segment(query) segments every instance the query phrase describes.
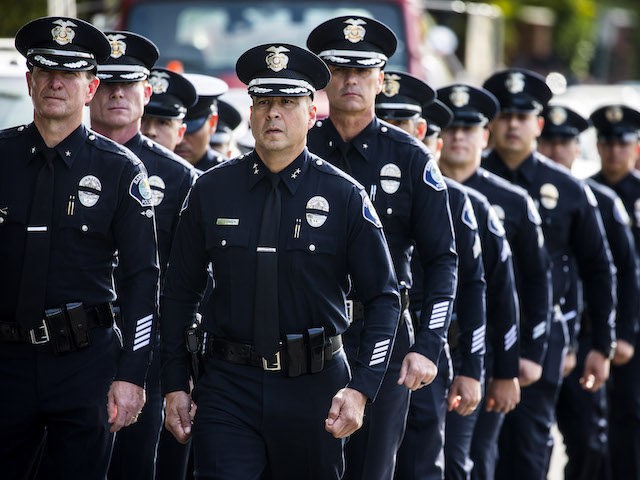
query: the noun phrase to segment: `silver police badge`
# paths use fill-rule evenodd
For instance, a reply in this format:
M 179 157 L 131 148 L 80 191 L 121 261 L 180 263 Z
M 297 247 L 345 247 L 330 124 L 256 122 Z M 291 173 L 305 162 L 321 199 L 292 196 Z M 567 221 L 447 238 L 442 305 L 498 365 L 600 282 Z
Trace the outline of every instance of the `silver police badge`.
M 156 207 L 161 203 L 164 197 L 166 185 L 162 178 L 153 174 L 148 180 L 152 196 L 151 201 L 153 206 Z
M 388 97 L 392 97 L 398 94 L 401 86 L 399 81 L 401 77 L 395 74 L 385 74 L 382 89 L 383 94 Z
M 467 86 L 457 86 L 452 88 L 452 90 L 449 96 L 450 101 L 455 107 L 460 108 L 467 105 L 469 103 L 470 97 Z
M 401 175 L 401 171 L 399 167 L 394 164 L 390 163 L 383 166 L 380 171 L 380 184 L 383 191 L 388 194 L 393 194 L 397 192 L 400 186 Z
M 275 72 L 278 72 L 287 68 L 289 57 L 282 52 L 289 52 L 289 48 L 272 46 L 267 48 L 267 52 L 271 52 L 267 56 L 265 60 L 268 68 Z
M 548 117 L 552 124 L 557 125 L 561 125 L 565 123 L 567 119 L 567 113 L 565 109 L 561 107 L 553 107 L 549 110 Z
M 559 192 L 557 188 L 552 184 L 548 183 L 542 185 L 540 189 L 540 204 L 545 208 L 549 210 L 556 208 L 558 202 L 559 196 Z
M 169 74 L 165 72 L 157 71 L 152 71 L 148 79 L 148 81 L 152 89 L 153 94 L 161 94 L 166 93 L 169 87 Z
M 605 116 L 608 122 L 612 123 L 618 123 L 622 120 L 624 115 L 622 109 L 618 106 L 612 106 L 607 108 L 605 112 Z
M 524 90 L 525 84 L 525 79 L 524 75 L 520 72 L 511 72 L 505 81 L 505 86 L 509 92 L 509 93 L 513 94 L 520 93 Z
M 98 202 L 102 188 L 100 180 L 96 177 L 92 175 L 86 175 L 79 182 L 78 195 L 78 199 L 83 206 L 88 207 L 93 207 Z
M 75 32 L 69 27 L 76 27 L 78 26 L 71 21 L 67 21 L 60 19 L 57 20 L 52 23 L 55 25 L 51 32 L 53 40 L 60 45 L 66 45 L 72 43 L 75 36 Z
M 312 227 L 317 228 L 322 226 L 326 221 L 329 211 L 329 203 L 323 196 L 314 196 L 306 203 L 306 222 Z
M 122 40 L 126 38 L 123 34 L 113 34 L 107 35 L 111 48 L 111 58 L 119 58 L 124 55 L 125 55 L 127 46 L 125 42 Z
M 357 43 L 364 40 L 366 32 L 365 28 L 361 25 L 366 25 L 365 21 L 361 19 L 347 19 L 344 23 L 348 24 L 343 30 L 344 38 L 352 43 Z

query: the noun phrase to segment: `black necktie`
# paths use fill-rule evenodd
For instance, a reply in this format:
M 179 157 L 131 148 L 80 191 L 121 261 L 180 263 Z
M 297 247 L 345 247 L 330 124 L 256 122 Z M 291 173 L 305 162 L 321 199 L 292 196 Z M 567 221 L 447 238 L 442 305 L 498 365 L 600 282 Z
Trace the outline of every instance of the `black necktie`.
M 269 173 L 267 177 L 270 182 L 270 189 L 265 200 L 257 247 L 256 290 L 254 310 L 254 340 L 256 351 L 264 357 L 269 357 L 276 353 L 279 343 L 278 278 L 278 236 L 281 212 L 281 196 L 278 186 L 281 178 L 276 174 Z
M 53 160 L 56 154 L 54 149 L 47 149 L 39 155 L 42 163 L 36 180 L 26 237 L 25 253 L 16 313 L 17 322 L 25 332 L 37 326 L 44 316 L 46 292 L 46 285 L 49 262 L 53 201 L 54 177 Z
M 342 142 L 338 147 L 340 153 L 340 157 L 336 163 L 335 166 L 342 170 L 344 172 L 350 175 L 352 174 L 352 170 L 350 162 L 348 156 L 348 154 L 351 148 L 351 144 Z

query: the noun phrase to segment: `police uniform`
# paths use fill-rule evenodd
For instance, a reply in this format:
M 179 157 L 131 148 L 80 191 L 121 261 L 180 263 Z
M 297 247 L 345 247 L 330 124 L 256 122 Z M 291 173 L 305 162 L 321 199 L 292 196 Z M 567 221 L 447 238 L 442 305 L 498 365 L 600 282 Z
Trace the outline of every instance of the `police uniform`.
M 211 115 L 217 113 L 217 98 L 228 90 L 228 85 L 223 81 L 215 77 L 199 74 L 189 73 L 184 76 L 195 86 L 198 97 L 196 102 L 192 107 L 188 108 L 185 119 L 186 129 L 185 136 L 198 131 L 208 121 Z M 208 147 L 203 157 L 194 164 L 195 168 L 203 172 L 214 166 L 225 161 L 226 157 L 209 147 Z
M 496 213 L 491 207 L 486 197 L 471 188 L 467 188 L 469 197 L 478 221 L 478 228 L 487 288 L 486 300 L 487 352 L 485 363 L 486 373 L 481 380 L 492 379 L 512 379 L 518 377 L 519 367 L 519 344 L 518 335 L 519 315 L 511 251 L 505 236 L 504 228 Z M 445 438 L 445 477 L 449 479 L 469 478 L 473 467 L 470 451 L 473 438 L 484 434 L 489 438 L 492 432 L 474 432 L 478 417 L 492 415 L 485 410 L 485 406 L 482 402 L 473 413 L 467 416 L 461 416 L 454 411 L 447 414 Z M 437 90 L 437 96 L 452 113 L 452 119 L 448 124 L 453 127 L 483 126 L 496 115 L 498 107 L 497 102 L 488 92 L 465 85 L 457 84 Z
M 0 144 L 9 157 L 0 166 L 0 242 L 2 246 L 0 302 L 0 375 L 5 393 L 0 401 L 0 462 L 6 478 L 23 478 L 46 429 L 47 437 L 42 467 L 57 478 L 100 479 L 106 475 L 111 444 L 106 404 L 108 390 L 113 381 L 125 381 L 143 387 L 151 353 L 158 271 L 152 198 L 144 166 L 131 152 L 80 125 L 54 147 L 48 149 L 35 123 L 0 132 Z M 85 21 L 64 17 L 44 17 L 28 23 L 16 34 L 16 48 L 26 57 L 29 67 L 76 72 L 91 71 L 110 54 L 109 43 L 103 34 Z M 37 272 L 46 282 L 45 308 L 31 319 L 18 316 L 21 300 L 21 273 L 25 275 L 33 236 L 49 233 L 47 270 Z M 31 202 L 44 158 L 54 167 L 50 218 L 45 224 L 31 225 L 37 201 Z M 118 294 L 125 319 L 119 333 L 114 329 L 111 305 L 115 298 L 112 273 L 117 250 L 122 279 L 127 288 Z M 27 297 L 34 303 L 39 292 L 32 290 Z
M 410 395 L 405 386 L 396 384 L 402 362 L 409 351 L 424 355 L 439 367 L 443 360 L 456 282 L 457 262 L 446 186 L 432 155 L 422 144 L 403 131 L 375 117 L 361 132 L 348 142 L 343 142 L 330 117 L 318 123 L 309 131 L 309 149 L 350 174 L 364 186 L 381 217 L 399 283 L 405 299 L 412 284 L 410 262 L 414 244 L 421 258 L 425 274 L 423 296 L 419 301 L 422 314 L 414 342 L 410 317 L 405 300 L 402 320 L 393 350 L 391 361 L 378 400 L 367 408 L 363 428 L 351 437 L 347 445 L 347 469 L 345 478 L 392 478 L 396 453 L 402 440 Z M 371 19 L 359 17 L 338 17 L 323 23 L 313 30 L 307 40 L 307 46 L 330 65 L 352 68 L 382 68 L 397 46 L 395 35 L 383 24 Z M 359 305 L 363 299 L 356 289 L 351 296 L 354 306 L 354 322 L 348 331 L 345 346 L 352 366 L 357 364 L 357 343 L 362 331 L 366 330 Z M 394 89 L 397 85 L 389 84 L 386 89 Z
M 148 174 L 151 193 L 151 201 L 155 214 L 156 231 L 161 274 L 160 281 L 161 287 L 180 208 L 195 178 L 195 168 L 176 155 L 138 132 L 123 145 L 144 162 Z M 160 391 L 159 360 L 156 354 L 151 365 L 146 387 L 147 403 L 136 424 L 116 435 L 108 477 L 112 480 L 121 478 L 154 479 L 156 448 L 162 423 L 162 397 Z M 106 31 L 106 35 L 113 47 L 109 60 L 98 65 L 98 76 L 103 84 L 149 81 L 153 90 L 158 91 L 161 80 L 172 81 L 170 76 L 161 70 L 150 76 L 153 66 L 159 55 L 155 45 L 144 37 L 127 31 Z M 164 111 L 178 117 L 184 114 L 186 107 L 174 98 L 155 99 L 151 107 L 159 110 L 160 104 L 166 104 Z M 127 287 L 121 283 L 119 267 L 116 271 L 116 290 Z M 188 103 L 196 102 L 193 87 Z
M 172 252 L 161 305 L 168 321 L 162 323 L 164 392 L 188 391 L 188 357 L 184 345 L 184 330 L 193 317 L 206 278 L 207 264 L 212 262 L 216 286 L 209 300 L 214 315 L 202 319 L 207 336 L 205 370 L 192 396 L 198 408 L 194 422 L 193 443 L 197 476 L 224 478 L 259 478 L 262 472 L 271 478 L 340 478 L 343 473 L 343 439 L 334 439 L 323 427 L 334 394 L 346 385 L 363 393 L 372 402 L 377 398 L 400 316 L 397 284 L 380 222 L 364 189 L 331 165 L 304 149 L 296 159 L 277 174 L 282 202 L 277 244 L 272 250 L 258 245 L 260 213 L 272 190 L 271 175 L 256 152 L 233 159 L 205 172 L 196 182 L 183 209 Z M 249 86 L 249 94 L 255 97 L 307 96 L 328 83 L 330 73 L 318 58 L 301 48 L 285 44 L 267 44 L 250 49 L 239 58 L 236 68 L 239 78 Z M 281 345 L 274 355 L 264 356 L 257 353 L 259 317 L 254 321 L 254 307 L 261 316 L 267 312 L 253 300 L 261 283 L 255 269 L 261 255 L 277 251 L 278 329 Z M 350 376 L 340 337 L 348 327 L 345 298 L 352 282 L 366 304 L 367 327 L 362 330 L 359 348 Z
M 525 188 L 538 205 L 547 249 L 553 263 L 552 276 L 554 319 L 549 338 L 549 347 L 544 360 L 542 378 L 532 385 L 522 389 L 522 399 L 520 405 L 506 416 L 501 432 L 499 445 L 500 453 L 496 478 L 542 478 L 546 475 L 552 443 L 549 430 L 555 419 L 555 403 L 561 380 L 562 363 L 568 342 L 568 334 L 561 310 L 571 283 L 570 263 L 575 260 L 581 273 L 587 297 L 590 301 L 593 335 L 593 347 L 607 357 L 611 353 L 614 340 L 613 321 L 615 302 L 613 287 L 615 283 L 608 247 L 597 212 L 597 205 L 592 193 L 585 185 L 572 177 L 566 170 L 534 151 L 515 169 L 509 169 L 494 149 L 482 160 L 483 167 Z M 498 98 L 503 112 L 525 112 L 532 114 L 539 112 L 552 95 L 541 76 L 524 70 L 512 69 L 496 73 L 484 83 L 484 88 L 492 92 Z M 523 430 L 531 433 L 526 436 L 522 435 Z
M 437 98 L 433 102 L 423 106 L 422 113 L 423 117 L 427 120 L 427 130 L 424 138 L 428 138 L 439 135 L 442 129 L 450 125 L 450 124 L 453 119 L 453 113 L 449 107 Z
M 610 453 L 613 478 L 640 478 L 640 432 L 638 414 L 640 407 L 640 357 L 637 353 L 639 348 L 637 330 L 635 324 L 633 342 L 636 353 L 626 365 L 613 367 L 610 394 Z M 591 114 L 590 118 L 597 131 L 599 142 L 637 142 L 640 123 L 640 111 L 620 105 L 608 105 L 598 109 Z M 636 254 L 640 253 L 640 176 L 637 171 L 631 170 L 625 177 L 615 183 L 610 183 L 602 172 L 595 173 L 592 179 L 613 189 L 622 202 L 630 218 L 629 224 L 634 237 Z M 640 309 L 638 305 L 638 295 L 634 300 L 626 299 L 622 302 L 630 301 L 636 314 Z

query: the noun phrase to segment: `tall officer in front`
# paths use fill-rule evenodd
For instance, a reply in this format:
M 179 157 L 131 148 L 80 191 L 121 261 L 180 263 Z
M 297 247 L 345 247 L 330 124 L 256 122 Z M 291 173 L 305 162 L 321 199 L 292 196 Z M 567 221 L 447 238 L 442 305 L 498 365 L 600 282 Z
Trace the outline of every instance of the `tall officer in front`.
M 163 385 L 166 396 L 166 426 L 183 442 L 192 434 L 197 479 L 259 479 L 264 475 L 276 479 L 340 479 L 344 470 L 343 449 L 345 438 L 361 427 L 366 402 L 374 402 L 387 366 L 399 318 L 399 298 L 397 283 L 380 221 L 364 189 L 352 179 L 305 149 L 307 132 L 315 120 L 314 92 L 328 83 L 330 74 L 323 62 L 312 53 L 292 45 L 277 43 L 257 46 L 242 54 L 235 68 L 253 99 L 250 121 L 257 145 L 254 151 L 208 170 L 197 180 L 184 206 L 173 246 L 162 299 Z M 208 262 L 212 263 L 216 285 L 209 299 L 210 314 L 202 319 L 206 335 L 204 372 L 190 399 L 188 385 L 188 358 L 184 343 L 184 329 L 192 320 L 205 287 Z M 348 326 L 345 298 L 352 285 L 362 296 L 367 321 L 350 374 L 341 338 Z M 192 401 L 198 406 L 192 428 Z
M 142 36 L 127 31 L 106 31 L 112 49 L 110 57 L 98 66 L 98 77 L 102 82 L 90 104 L 90 115 L 92 126 L 96 131 L 128 148 L 142 160 L 147 170 L 155 214 L 161 275 L 160 280 L 161 287 L 181 206 L 195 178 L 195 169 L 187 162 L 170 151 L 141 134 L 140 129 L 145 104 L 150 100 L 152 89 L 149 79 L 150 71 L 158 57 L 158 50 L 151 41 Z M 160 390 L 160 368 L 159 353 L 156 347 L 147 382 L 148 402 L 136 426 L 116 436 L 109 473 L 110 480 L 127 478 L 154 480 L 156 448 L 162 423 L 162 396 Z M 186 113 L 186 107 L 196 102 L 195 90 L 191 87 L 186 105 L 173 104 L 178 115 Z M 119 266 L 116 270 L 116 291 L 122 288 Z M 154 344 L 159 348 L 159 340 L 156 336 Z
M 439 368 L 447 368 L 445 349 L 456 283 L 457 258 L 446 186 L 432 155 L 422 144 L 406 133 L 378 119 L 375 114 L 375 98 L 382 88 L 384 76 L 382 69 L 396 48 L 397 38 L 387 26 L 375 20 L 362 17 L 339 17 L 327 21 L 315 28 L 307 38 L 307 45 L 327 63 L 332 73 L 332 79 L 325 90 L 329 100 L 329 116 L 326 121 L 318 122 L 309 135 L 309 149 L 345 170 L 368 189 L 373 203 L 381 214 L 403 299 L 402 318 L 389 369 L 382 387 L 379 399 L 367 409 L 364 428 L 350 439 L 347 445 L 347 478 L 392 478 L 395 464 L 395 457 L 404 432 L 409 401 L 409 392 L 431 383 L 436 377 Z M 414 334 L 408 307 L 408 291 L 412 285 L 410 262 L 414 247 L 418 249 L 425 274 L 420 326 Z M 353 321 L 346 340 L 347 354 L 353 365 L 357 365 L 357 348 L 360 331 L 364 328 L 361 292 L 356 289 L 350 294 L 353 305 Z
M 47 430 L 43 467 L 51 478 L 104 479 L 107 470 L 113 433 L 135 422 L 145 402 L 144 384 L 151 353 L 158 278 L 158 270 L 152 199 L 145 168 L 134 154 L 82 126 L 83 108 L 94 96 L 100 82 L 95 76 L 96 64 L 110 55 L 109 41 L 99 30 L 84 21 L 66 17 L 46 17 L 29 22 L 18 31 L 15 40 L 17 49 L 27 58 L 27 82 L 34 108 L 34 123 L 1 132 L 0 145 L 7 158 L 0 163 L 0 305 L 0 376 L 4 391 L 0 398 L 0 462 L 3 478 L 24 478 Z M 118 333 L 113 326 L 113 263 L 118 251 L 123 288 L 118 299 L 126 319 Z

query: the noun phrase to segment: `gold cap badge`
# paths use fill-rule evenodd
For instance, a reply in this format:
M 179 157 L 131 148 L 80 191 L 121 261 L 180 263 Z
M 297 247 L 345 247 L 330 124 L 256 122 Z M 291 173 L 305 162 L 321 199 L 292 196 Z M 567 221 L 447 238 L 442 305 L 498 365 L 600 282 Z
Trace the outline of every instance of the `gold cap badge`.
M 71 21 L 59 19 L 53 22 L 54 26 L 55 25 L 51 32 L 53 40 L 60 45 L 66 45 L 72 43 L 75 33 L 70 27 L 74 27 L 78 26 Z
M 344 23 L 348 24 L 343 30 L 344 35 L 345 39 L 353 43 L 357 43 L 364 40 L 366 32 L 365 28 L 361 25 L 366 25 L 365 21 L 361 19 L 347 19 Z
M 271 52 L 267 55 L 266 60 L 267 67 L 275 72 L 278 72 L 287 68 L 289 57 L 282 52 L 289 52 L 289 49 L 281 46 L 279 47 L 274 46 L 267 48 L 267 52 Z

